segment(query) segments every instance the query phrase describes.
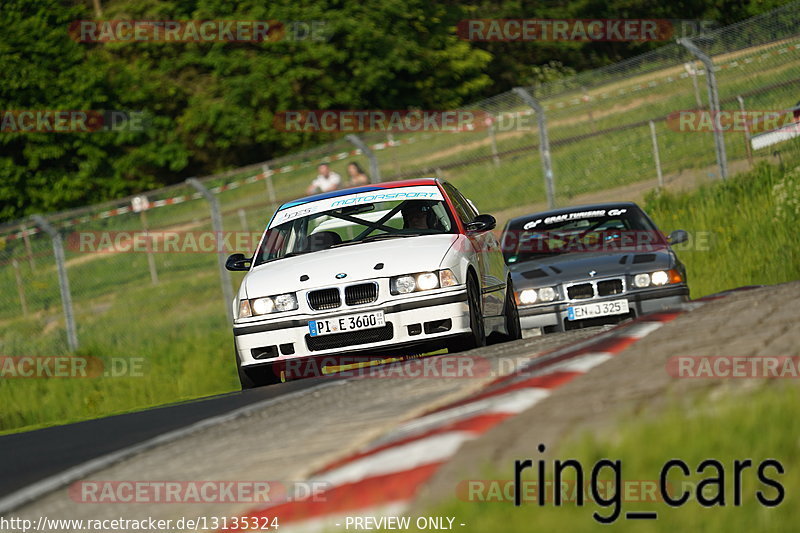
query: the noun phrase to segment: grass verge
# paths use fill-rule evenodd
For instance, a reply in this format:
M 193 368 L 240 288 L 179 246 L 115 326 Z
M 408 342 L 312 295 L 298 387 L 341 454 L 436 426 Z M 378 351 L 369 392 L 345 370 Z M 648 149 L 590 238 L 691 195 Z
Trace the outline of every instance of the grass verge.
M 619 461 L 622 481 L 657 481 L 667 460 L 680 457 L 689 467 L 691 475 L 672 475 L 668 477 L 670 494 L 675 498 L 687 490 L 691 496 L 685 504 L 674 508 L 661 501 L 657 491 L 654 499 L 637 491 L 620 491 L 620 501 L 615 501 L 615 490 L 609 489 L 603 496 L 611 502 L 604 505 L 587 501 L 580 507 L 573 501 L 554 506 L 552 500 L 539 507 L 537 500 L 525 501 L 517 508 L 506 495 L 484 491 L 464 492 L 457 498 L 425 513 L 434 516 L 453 516 L 472 533 L 503 531 L 588 531 L 605 527 L 612 531 L 654 532 L 659 531 L 792 531 L 800 517 L 800 507 L 793 504 L 800 489 L 800 478 L 791 474 L 800 468 L 800 450 L 796 444 L 800 427 L 800 404 L 796 385 L 786 383 L 779 386 L 767 385 L 755 391 L 724 395 L 712 401 L 705 397 L 678 403 L 661 415 L 644 421 L 633 420 L 621 424 L 611 438 L 586 435 L 562 446 L 554 458 L 580 460 L 589 481 L 591 467 L 603 457 Z M 785 491 L 785 499 L 776 507 L 766 507 L 757 500 L 757 490 L 768 500 L 777 500 L 778 490 L 758 482 L 757 465 L 768 459 L 777 459 L 786 471 L 782 476 L 773 469 L 765 469 L 766 476 L 779 482 Z M 725 475 L 721 486 L 700 486 L 700 480 L 718 475 L 712 467 L 698 476 L 697 469 L 703 460 L 714 458 L 723 466 Z M 734 505 L 733 461 L 751 459 L 754 466 L 742 472 L 741 505 Z M 702 506 L 697 499 L 698 488 L 705 497 L 712 498 L 717 494 L 725 494 L 725 505 Z M 659 514 L 656 520 L 625 520 L 625 512 L 654 511 Z M 593 519 L 594 512 L 611 517 L 617 508 L 621 513 L 612 525 L 604 526 Z M 508 470 L 486 479 L 513 480 L 513 464 Z M 532 442 L 530 458 L 537 460 L 540 456 Z M 607 468 L 599 479 L 614 479 Z M 575 480 L 570 468 L 564 479 Z M 545 459 L 548 469 L 552 470 L 552 459 Z

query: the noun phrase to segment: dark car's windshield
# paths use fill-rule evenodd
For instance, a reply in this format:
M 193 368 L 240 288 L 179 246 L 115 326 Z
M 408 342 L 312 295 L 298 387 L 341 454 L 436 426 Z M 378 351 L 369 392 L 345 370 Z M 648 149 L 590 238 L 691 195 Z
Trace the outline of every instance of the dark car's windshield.
M 254 258 L 255 265 L 278 259 L 335 247 L 379 240 L 442 233 L 452 233 L 454 229 L 453 220 L 437 187 L 420 187 L 428 192 L 417 193 L 394 193 L 346 196 L 299 206 L 293 210 L 278 211 L 272 225 L 266 233 Z M 385 202 L 368 200 L 386 198 Z
M 504 258 L 508 264 L 566 253 L 583 252 L 590 252 L 625 249 L 637 249 L 667 244 L 663 236 L 642 212 L 638 208 L 626 206 L 615 208 L 601 208 L 576 211 L 567 211 L 539 216 L 535 215 L 512 221 L 504 231 L 502 239 Z

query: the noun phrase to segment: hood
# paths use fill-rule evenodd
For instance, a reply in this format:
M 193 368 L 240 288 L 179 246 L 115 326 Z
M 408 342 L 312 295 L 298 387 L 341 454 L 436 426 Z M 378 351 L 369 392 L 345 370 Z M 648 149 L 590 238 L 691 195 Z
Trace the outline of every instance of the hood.
M 243 284 L 249 298 L 253 298 L 286 292 L 310 289 L 340 284 L 438 269 L 447 252 L 459 236 L 455 234 L 439 234 L 386 240 L 328 249 L 283 259 L 257 266 L 244 277 Z M 346 278 L 336 279 L 336 274 L 345 273 Z M 301 276 L 308 276 L 308 280 L 300 281 Z
M 526 261 L 509 266 L 516 286 L 536 286 L 551 285 L 568 281 L 607 277 L 616 275 L 631 274 L 656 270 L 665 270 L 675 267 L 672 255 L 668 248 L 662 247 L 646 252 L 608 252 L 563 254 Z M 589 275 L 590 270 L 596 272 L 594 276 Z

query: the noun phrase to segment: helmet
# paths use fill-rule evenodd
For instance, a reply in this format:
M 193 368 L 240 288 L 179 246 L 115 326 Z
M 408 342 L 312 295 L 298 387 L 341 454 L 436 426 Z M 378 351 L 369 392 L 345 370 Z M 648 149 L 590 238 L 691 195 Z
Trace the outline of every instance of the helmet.
M 401 209 L 404 222 L 404 227 L 406 228 L 410 227 L 410 222 L 411 218 L 421 213 L 426 215 L 426 224 L 429 229 L 434 229 L 439 225 L 438 217 L 434 211 L 433 207 L 438 203 L 434 201 L 416 200 L 407 200 Z

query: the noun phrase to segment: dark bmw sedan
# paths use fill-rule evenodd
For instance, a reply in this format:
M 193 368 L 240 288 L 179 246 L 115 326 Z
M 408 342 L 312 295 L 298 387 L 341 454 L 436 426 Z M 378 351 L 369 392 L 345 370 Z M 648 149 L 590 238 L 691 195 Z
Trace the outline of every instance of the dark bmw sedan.
M 677 308 L 688 300 L 689 291 L 686 280 L 686 270 L 670 246 L 688 240 L 688 233 L 677 229 L 666 238 L 637 204 L 626 202 L 572 207 L 532 214 L 512 219 L 505 226 L 501 240 L 505 261 L 510 267 L 523 330 L 538 328 L 544 333 L 619 322 L 653 312 Z

